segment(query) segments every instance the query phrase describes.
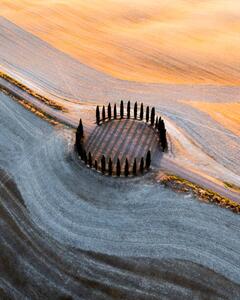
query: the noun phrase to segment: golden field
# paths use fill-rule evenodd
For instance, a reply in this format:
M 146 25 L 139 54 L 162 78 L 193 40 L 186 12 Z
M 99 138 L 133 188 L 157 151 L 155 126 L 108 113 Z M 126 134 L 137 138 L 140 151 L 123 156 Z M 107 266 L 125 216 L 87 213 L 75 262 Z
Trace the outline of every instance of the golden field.
M 198 109 L 201 111 L 206 113 L 216 121 L 222 125 L 230 131 L 231 131 L 238 136 L 240 136 L 240 103 L 218 103 L 196 102 L 184 102 L 188 104 L 189 104 L 193 107 Z
M 122 0 L 94 0 L 90 1 L 76 0 L 2 0 L 0 4 L 1 15 L 9 20 L 61 50 L 69 54 L 83 63 L 121 79 L 146 82 L 185 83 L 199 83 L 233 85 L 238 85 L 240 81 L 240 2 L 235 0 L 211 0 L 207 1 L 193 0 L 148 1 L 134 0 L 130 1 Z

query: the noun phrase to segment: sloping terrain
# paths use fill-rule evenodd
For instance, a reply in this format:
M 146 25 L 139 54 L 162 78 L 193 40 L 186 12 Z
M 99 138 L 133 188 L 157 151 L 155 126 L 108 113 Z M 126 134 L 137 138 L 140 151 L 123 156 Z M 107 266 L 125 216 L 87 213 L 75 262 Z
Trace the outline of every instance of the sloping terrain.
M 149 1 L 137 0 L 132 1 L 122 0 L 95 0 L 91 1 L 75 0 L 34 1 L 30 0 L 5 0 L 0 2 L 2 15 L 21 27 L 51 44 L 58 49 L 67 53 L 84 63 L 121 79 L 145 82 L 229 84 L 239 85 L 240 65 L 240 42 L 239 38 L 240 20 L 240 6 L 238 1 L 232 0 L 215 0 L 207 1 L 193 0 Z
M 131 299 L 135 297 L 139 299 L 167 299 L 171 298 L 186 299 L 209 297 L 213 299 L 226 298 L 237 299 L 240 292 L 239 252 L 240 246 L 239 216 L 227 210 L 201 203 L 189 197 L 185 198 L 163 188 L 149 177 L 130 180 L 115 180 L 96 173 L 79 164 L 73 152 L 71 131 L 61 128 L 54 129 L 1 93 L 0 120 L 1 125 L 0 138 L 1 159 L 0 164 L 1 172 L 0 205 L 1 223 L 0 294 L 1 298 L 19 299 L 25 296 L 34 299 L 48 298 L 55 299 L 82 299 Z
M 47 94 L 69 110 L 69 117 L 76 126 L 80 117 L 84 119 L 86 124 L 91 127 L 95 118 L 94 105 L 118 102 L 122 99 L 142 102 L 146 105 L 154 105 L 158 114 L 163 116 L 167 122 L 167 127 L 174 145 L 172 152 L 171 159 L 184 166 L 210 176 L 239 185 L 240 181 L 240 159 L 239 155 L 240 139 L 238 135 L 231 131 L 222 124 L 216 121 L 207 114 L 183 102 L 190 101 L 203 101 L 211 103 L 238 103 L 240 99 L 240 87 L 233 87 L 202 85 L 144 84 L 118 80 L 89 68 L 63 53 L 58 51 L 46 43 L 21 29 L 5 19 L 1 17 L 0 56 L 0 62 L 1 68 L 12 76 L 44 95 Z

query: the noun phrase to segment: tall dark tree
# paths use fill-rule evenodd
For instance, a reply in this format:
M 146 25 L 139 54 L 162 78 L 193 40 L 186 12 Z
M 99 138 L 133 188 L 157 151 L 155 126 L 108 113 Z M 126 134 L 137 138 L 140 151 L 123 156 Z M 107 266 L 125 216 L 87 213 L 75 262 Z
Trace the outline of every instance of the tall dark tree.
M 77 135 L 76 136 L 78 139 L 82 139 L 84 135 L 83 124 L 82 125 L 82 121 L 80 118 L 79 124 L 77 130 Z
M 100 122 L 100 113 L 99 106 L 97 106 L 96 109 L 96 122 L 98 126 Z
M 90 151 L 88 154 L 88 163 L 91 169 L 92 165 L 92 156 Z
M 103 174 L 105 173 L 106 169 L 106 162 L 104 154 L 101 159 L 101 170 Z
M 108 119 L 111 120 L 112 114 L 111 104 L 109 102 L 108 107 Z
M 143 173 L 144 171 L 144 159 L 142 156 L 140 163 L 140 172 Z
M 158 117 L 156 117 L 155 125 L 155 129 L 158 130 L 158 126 L 159 120 L 158 122 Z
M 143 103 L 141 103 L 140 112 L 140 119 L 143 120 L 144 109 L 143 108 Z
M 149 106 L 147 106 L 146 111 L 146 121 L 148 124 L 149 120 Z
M 117 107 L 115 102 L 114 107 L 114 119 L 117 119 Z
M 156 108 L 152 107 L 151 112 L 151 126 L 155 125 L 154 124 L 155 118 L 155 109 Z
M 99 161 L 95 160 L 94 167 L 97 171 L 98 169 L 98 162 Z
M 136 157 L 134 160 L 133 169 L 132 173 L 133 171 L 133 175 L 136 175 L 137 173 L 137 166 Z
M 102 111 L 102 120 L 104 123 L 105 119 L 105 106 L 103 106 Z
M 117 176 L 120 176 L 121 174 L 121 166 L 119 158 L 117 160 L 116 172 Z
M 161 119 L 160 118 L 158 127 L 159 133 L 159 137 L 163 152 L 164 150 L 165 152 L 165 150 L 167 147 L 167 143 L 166 130 L 164 121 Z
M 137 119 L 137 102 L 135 102 L 134 107 L 134 119 Z
M 163 129 L 161 134 L 160 141 L 161 139 L 161 144 L 163 152 L 167 149 L 167 142 L 166 133 L 166 129 Z
M 76 139 L 76 143 L 75 144 L 76 150 L 79 156 L 82 158 L 83 150 L 83 144 L 81 140 L 77 138 Z
M 113 168 L 111 157 L 110 156 L 108 163 L 108 172 L 110 176 L 112 176 Z
M 75 148 L 79 156 L 82 157 L 83 149 L 83 145 L 82 141 L 84 133 L 83 130 L 82 120 L 80 118 L 80 121 L 78 127 L 76 131 Z
M 125 166 L 124 173 L 127 178 L 129 174 L 129 165 L 127 157 L 125 161 Z
M 151 152 L 152 151 L 148 150 L 146 158 L 146 169 L 149 169 L 151 164 Z
M 87 160 L 87 154 L 85 150 L 83 150 L 82 159 L 85 163 L 86 165 L 88 161 Z
M 162 120 L 163 119 L 159 118 L 158 125 L 158 131 L 160 132 L 162 128 L 162 124 L 163 126 L 162 121 Z
M 130 118 L 130 114 L 131 106 L 130 101 L 128 101 L 127 106 L 127 118 L 129 119 Z
M 124 104 L 122 100 L 120 103 L 120 117 L 123 118 L 124 114 Z

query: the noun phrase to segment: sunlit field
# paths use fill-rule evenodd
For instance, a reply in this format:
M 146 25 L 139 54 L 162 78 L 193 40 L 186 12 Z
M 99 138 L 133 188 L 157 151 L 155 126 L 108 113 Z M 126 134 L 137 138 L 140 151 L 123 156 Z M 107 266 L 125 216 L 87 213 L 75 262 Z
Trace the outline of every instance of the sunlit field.
M 118 78 L 144 82 L 193 83 L 211 83 L 229 85 L 235 85 L 240 83 L 240 36 L 240 2 L 235 0 L 221 0 L 201 1 L 197 0 L 145 1 L 137 0 L 129 1 L 123 0 L 91 1 L 75 0 L 43 1 L 23 0 L 3 0 L 0 5 L 2 15 L 21 27 L 53 45 L 55 47 L 71 55 L 84 63 Z
M 226 128 L 234 133 L 239 136 L 240 134 L 240 103 L 216 103 L 196 102 L 188 102 L 190 105 L 208 114 L 215 120 Z

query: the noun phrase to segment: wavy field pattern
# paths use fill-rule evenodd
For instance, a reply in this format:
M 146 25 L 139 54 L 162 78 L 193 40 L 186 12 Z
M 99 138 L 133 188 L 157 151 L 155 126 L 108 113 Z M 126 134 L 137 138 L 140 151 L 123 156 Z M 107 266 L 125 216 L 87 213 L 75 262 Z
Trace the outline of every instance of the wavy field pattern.
M 18 81 L 19 86 L 0 76 L 0 299 L 135 299 L 239 299 L 240 291 L 240 218 L 229 210 L 197 201 L 192 194 L 176 193 L 157 182 L 163 174 L 172 173 L 240 203 L 240 85 L 240 80 L 240 2 L 232 0 L 172 0 L 168 1 L 118 0 L 94 1 L 72 0 L 0 0 L 0 72 Z M 97 159 L 102 155 L 111 156 L 114 161 L 119 157 L 123 167 L 125 158 L 143 157 L 150 148 L 153 160 L 152 171 L 140 177 L 118 178 L 104 176 L 86 167 L 74 153 L 75 131 L 81 117 L 83 121 L 86 146 Z M 95 106 L 119 105 L 121 100 L 141 103 L 156 108 L 156 114 L 162 116 L 167 128 L 169 151 L 165 153 L 159 151 L 159 144 L 151 128 L 140 122 L 131 120 L 118 120 L 107 122 L 100 127 L 95 124 Z M 55 127 L 28 111 L 26 107 L 45 113 L 45 119 L 52 119 Z M 13 95 L 27 101 L 24 109 Z
M 221 0 L 201 1 L 191 0 L 151 1 L 136 0 L 132 1 L 120 0 L 95 1 L 73 0 L 44 1 L 20 0 L 4 0 L 1 4 L 1 14 L 21 27 L 48 42 L 55 47 L 69 54 L 84 63 L 119 78 L 124 79 L 144 82 L 193 83 L 239 84 L 240 66 L 240 41 L 239 37 L 240 25 L 240 2 L 233 0 Z

